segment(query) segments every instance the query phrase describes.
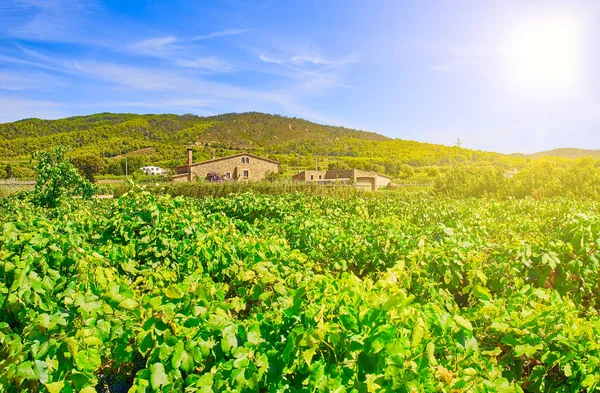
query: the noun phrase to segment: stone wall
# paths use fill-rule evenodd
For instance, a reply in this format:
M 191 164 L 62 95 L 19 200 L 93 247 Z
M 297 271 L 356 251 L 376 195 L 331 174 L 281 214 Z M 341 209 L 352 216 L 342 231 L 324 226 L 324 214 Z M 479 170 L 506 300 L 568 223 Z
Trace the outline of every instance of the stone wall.
M 325 179 L 326 175 L 326 171 L 307 170 L 300 173 L 292 177 L 293 180 L 304 181 L 315 181 L 323 179 Z
M 185 174 L 181 174 L 175 175 L 171 177 L 171 181 L 176 182 L 189 182 L 189 176 L 186 172 Z
M 278 163 L 251 155 L 238 155 L 219 159 L 213 160 L 202 163 L 191 165 L 192 180 L 199 178 L 204 179 L 210 173 L 214 173 L 218 175 L 228 175 L 231 179 L 243 181 L 252 180 L 261 180 L 265 179 L 268 173 L 278 173 Z

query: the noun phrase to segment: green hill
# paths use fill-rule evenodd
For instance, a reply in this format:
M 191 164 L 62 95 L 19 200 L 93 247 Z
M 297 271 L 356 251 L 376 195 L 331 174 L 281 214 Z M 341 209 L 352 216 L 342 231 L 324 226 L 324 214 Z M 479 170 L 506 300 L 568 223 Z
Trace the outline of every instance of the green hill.
M 589 157 L 596 158 L 600 158 L 600 149 L 591 149 L 569 148 L 558 148 L 553 150 L 538 152 L 533 154 L 523 155 L 528 158 L 536 159 L 546 157 L 551 157 L 571 159 L 587 158 Z
M 126 157 L 132 170 L 150 164 L 171 168 L 185 163 L 187 146 L 195 146 L 195 161 L 246 151 L 267 156 L 279 160 L 284 171 L 313 167 L 317 155 L 321 166 L 352 167 L 375 170 L 393 176 L 410 177 L 414 167 L 419 168 L 464 164 L 477 165 L 500 165 L 506 168 L 521 164 L 525 159 L 500 154 L 390 138 L 371 132 L 317 124 L 302 119 L 252 112 L 237 114 L 226 114 L 208 117 L 169 114 L 147 115 L 105 113 L 54 120 L 28 119 L 0 125 L 0 160 L 26 168 L 33 152 L 59 145 L 69 147 L 72 157 L 90 155 L 102 157 L 106 164 L 104 173 L 121 175 Z

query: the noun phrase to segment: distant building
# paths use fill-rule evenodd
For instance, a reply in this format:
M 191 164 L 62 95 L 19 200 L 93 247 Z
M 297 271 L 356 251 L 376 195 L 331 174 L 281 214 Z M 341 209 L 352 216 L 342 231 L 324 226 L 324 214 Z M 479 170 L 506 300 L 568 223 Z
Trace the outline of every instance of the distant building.
M 366 171 L 355 169 L 348 169 L 344 170 L 322 170 L 324 171 L 310 170 L 304 171 L 297 174 L 292 177 L 293 180 L 298 181 L 313 182 L 319 184 L 328 184 L 336 182 L 345 182 L 350 183 L 358 187 L 370 188 L 372 190 L 376 190 L 380 188 L 387 187 L 391 182 L 391 178 L 374 172 Z
M 504 173 L 504 177 L 507 179 L 510 179 L 514 177 L 518 172 L 519 171 L 515 168 L 511 171 L 507 171 Z
M 156 166 L 147 166 L 140 168 L 140 169 L 148 175 L 164 175 L 166 174 L 166 170 Z
M 175 182 L 181 182 L 192 181 L 198 178 L 205 179 L 209 173 L 221 176 L 223 178 L 239 181 L 258 180 L 264 180 L 269 173 L 278 173 L 279 165 L 277 161 L 246 153 L 229 156 L 196 163 L 193 164 L 192 149 L 188 149 L 188 165 L 176 167 L 176 174 L 171 178 Z

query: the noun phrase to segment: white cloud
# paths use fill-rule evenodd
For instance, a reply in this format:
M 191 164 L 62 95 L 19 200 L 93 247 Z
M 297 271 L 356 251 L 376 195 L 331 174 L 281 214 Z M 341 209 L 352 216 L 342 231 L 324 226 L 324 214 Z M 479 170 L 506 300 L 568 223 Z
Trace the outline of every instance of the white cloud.
M 274 1 L 275 0 L 267 0 L 267 1 L 260 5 L 259 5 L 257 9 L 260 10 L 264 9 L 265 8 L 270 6 Z
M 14 37 L 31 40 L 63 42 L 81 42 L 86 40 L 89 25 L 84 21 L 97 6 L 93 0 L 21 0 L 13 2 L 13 11 L 20 13 L 27 11 L 28 19 L 22 24 L 22 19 L 18 18 L 19 22 L 10 21 L 6 26 L 8 34 Z
M 329 60 L 317 55 L 310 56 L 308 55 L 303 55 L 301 56 L 295 56 L 291 57 L 290 62 L 298 64 L 304 64 L 309 63 L 315 65 L 341 65 L 353 63 L 357 62 L 356 56 L 349 56 L 345 58 L 337 60 Z
M 47 56 L 37 51 L 32 50 L 25 47 L 21 45 L 16 45 L 19 49 L 27 55 L 31 57 L 35 57 L 35 58 L 48 62 L 52 60 Z
M 173 36 L 168 36 L 164 37 L 156 38 L 140 41 L 128 47 L 132 52 L 139 54 L 153 56 L 157 56 L 161 57 L 178 48 L 173 45 L 177 40 L 177 38 Z
M 230 29 L 228 30 L 224 30 L 196 36 L 191 39 L 194 41 L 208 40 L 210 39 L 228 36 L 243 34 L 249 31 L 250 30 L 244 29 Z
M 335 87 L 349 88 L 351 86 L 343 82 L 343 76 L 345 67 L 358 61 L 357 55 L 350 55 L 343 58 L 332 60 L 324 57 L 318 54 L 289 56 L 279 55 L 277 57 L 264 53 L 258 54 L 258 59 L 265 63 L 280 66 L 278 67 L 264 67 L 259 71 L 284 77 L 294 81 L 292 85 L 283 89 L 291 94 L 292 92 L 310 94 L 321 94 Z
M 147 95 L 151 94 L 161 96 L 167 95 L 169 98 L 161 98 L 145 101 L 131 101 L 118 103 L 124 106 L 154 108 L 230 107 L 234 110 L 265 110 L 273 105 L 292 115 L 300 116 L 327 123 L 338 124 L 344 124 L 338 119 L 332 119 L 313 112 L 299 104 L 299 102 L 321 92 L 326 87 L 330 87 L 335 81 L 327 79 L 311 79 L 289 84 L 275 90 L 262 90 L 241 87 L 225 83 L 216 82 L 192 76 L 179 72 L 171 72 L 158 69 L 125 66 L 113 64 L 88 62 L 76 64 L 77 69 L 91 78 L 99 79 L 113 83 L 126 92 L 136 94 L 140 92 Z
M 293 64 L 299 66 L 304 65 L 327 66 L 340 66 L 358 62 L 357 56 L 351 55 L 344 58 L 335 60 L 327 59 L 319 55 L 297 55 L 285 58 L 283 57 L 276 58 L 265 54 L 259 54 L 259 59 L 264 62 L 282 65 L 289 65 Z
M 469 61 L 465 61 L 461 62 L 457 62 L 442 64 L 437 64 L 428 66 L 429 71 L 445 73 L 457 71 L 465 68 L 472 67 L 479 65 L 479 62 Z
M 14 72 L 8 71 L 0 71 L 0 90 L 19 91 L 33 89 L 43 89 L 51 85 L 56 85 L 60 83 L 54 78 L 43 73 Z
M 11 63 L 16 64 L 27 65 L 48 70 L 59 72 L 65 72 L 63 69 L 36 62 L 29 61 L 27 60 L 9 56 L 0 55 L 0 63 Z
M 214 72 L 225 72 L 234 70 L 234 66 L 226 61 L 213 56 L 209 57 L 201 57 L 194 60 L 179 59 L 175 61 L 176 65 L 184 67 L 197 69 Z
M 142 68 L 117 65 L 108 63 L 86 62 L 88 63 L 75 63 L 75 68 L 79 71 L 84 73 L 91 78 L 106 80 L 130 88 L 143 91 L 169 91 L 178 89 L 186 85 L 186 81 L 174 73 L 165 72 Z
M 76 63 L 76 69 L 90 78 L 105 80 L 134 91 L 145 91 L 178 93 L 187 97 L 191 95 L 200 96 L 210 99 L 221 98 L 233 99 L 256 100 L 272 102 L 277 102 L 280 95 L 272 92 L 248 89 L 224 83 L 211 81 L 186 75 L 182 73 L 149 68 L 133 67 L 107 63 L 85 62 L 87 63 Z
M 272 57 L 262 54 L 258 56 L 260 60 L 267 63 L 278 64 L 284 64 L 285 62 L 284 60 L 272 58 Z
M 188 68 L 209 72 L 228 72 L 234 70 L 235 67 L 227 61 L 215 56 L 208 56 L 198 57 L 194 59 L 185 58 L 186 55 L 193 51 L 191 48 L 179 45 L 177 43 L 186 44 L 181 40 L 174 36 L 167 36 L 163 37 L 144 40 L 129 46 L 126 49 L 136 54 L 158 57 L 168 59 L 173 59 L 173 63 L 178 66 Z
M 431 71 L 442 72 L 449 72 L 450 70 L 450 66 L 446 65 L 433 65 L 428 67 Z

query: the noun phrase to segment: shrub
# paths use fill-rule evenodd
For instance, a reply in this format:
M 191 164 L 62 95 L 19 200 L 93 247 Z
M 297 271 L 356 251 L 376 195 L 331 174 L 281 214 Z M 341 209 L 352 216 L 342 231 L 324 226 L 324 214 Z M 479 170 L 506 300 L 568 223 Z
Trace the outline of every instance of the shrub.
M 39 206 L 52 208 L 57 206 L 63 197 L 81 196 L 83 198 L 90 198 L 93 194 L 94 189 L 92 184 L 80 175 L 70 162 L 65 159 L 66 148 L 62 147 L 58 147 L 47 151 L 38 151 L 32 156 L 38 160 L 36 168 L 37 176 L 37 182 L 33 194 L 33 200 L 35 204 Z

